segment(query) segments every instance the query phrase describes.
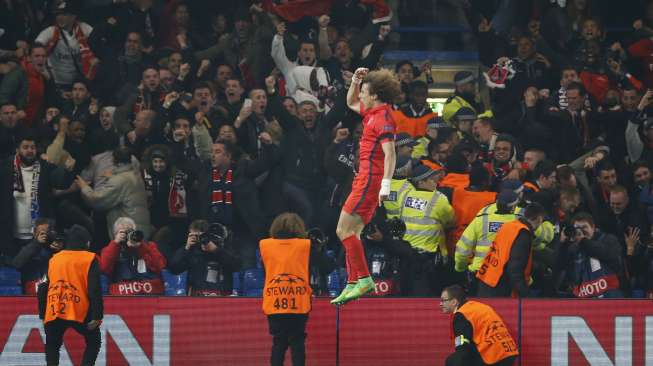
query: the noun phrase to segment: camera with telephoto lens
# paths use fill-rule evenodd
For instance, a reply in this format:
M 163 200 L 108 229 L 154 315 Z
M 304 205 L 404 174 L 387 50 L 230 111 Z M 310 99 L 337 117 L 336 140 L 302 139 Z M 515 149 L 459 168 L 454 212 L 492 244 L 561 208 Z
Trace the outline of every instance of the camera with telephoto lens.
M 46 245 L 50 245 L 54 242 L 64 242 L 64 235 L 57 232 L 58 231 L 53 230 L 49 230 L 46 234 Z
M 363 229 L 361 233 L 361 238 L 370 236 L 371 235 L 375 233 L 377 229 L 378 228 L 376 224 L 372 222 L 366 224 Z
M 198 243 L 203 246 L 209 244 L 207 243 L 212 242 L 219 247 L 223 247 L 229 235 L 228 229 L 223 225 L 218 223 L 214 223 L 209 226 L 208 232 L 203 233 L 198 236 Z
M 562 229 L 562 231 L 567 238 L 570 239 L 575 239 L 583 234 L 582 230 L 572 225 L 565 225 Z
M 318 249 L 320 249 L 324 247 L 327 243 L 328 242 L 328 238 L 322 230 L 318 228 L 313 228 L 308 230 L 307 235 L 311 242 L 311 245 Z
M 129 241 L 134 242 L 134 243 L 143 241 L 144 237 L 144 233 L 142 231 L 138 230 L 133 230 L 129 229 L 131 230 L 126 231 L 126 237 L 127 241 Z
M 386 221 L 386 225 L 388 233 L 394 240 L 398 240 L 402 239 L 405 234 L 406 230 L 406 226 L 403 220 L 397 217 L 395 217 Z

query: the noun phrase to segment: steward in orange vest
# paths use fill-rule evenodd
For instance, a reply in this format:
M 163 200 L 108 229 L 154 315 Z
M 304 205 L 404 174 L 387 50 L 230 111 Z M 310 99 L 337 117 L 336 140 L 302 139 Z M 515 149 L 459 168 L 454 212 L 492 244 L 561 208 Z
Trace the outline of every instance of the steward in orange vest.
M 99 352 L 101 341 L 99 327 L 103 317 L 103 303 L 101 291 L 99 263 L 95 254 L 88 251 L 91 237 L 86 229 L 78 225 L 74 225 L 66 232 L 65 241 L 65 249 L 57 253 L 50 259 L 47 277 L 47 281 L 40 285 L 38 291 L 40 316 L 44 321 L 44 327 L 46 335 L 46 360 L 48 365 L 59 365 L 59 353 L 65 331 L 69 328 L 73 328 L 85 338 L 86 346 L 81 365 L 93 365 Z
M 271 225 L 270 232 L 271 239 L 260 240 L 260 247 L 261 259 L 266 273 L 263 293 L 262 310 L 268 317 L 269 329 L 273 339 L 271 359 L 271 365 L 283 365 L 286 350 L 290 345 L 293 365 L 304 365 L 305 357 L 305 329 L 311 307 L 311 300 L 312 290 L 310 284 L 309 261 L 311 249 L 311 241 L 305 238 L 306 234 L 304 223 L 298 215 L 290 213 L 285 213 L 276 217 Z
M 428 89 L 427 84 L 422 81 L 417 80 L 412 82 L 409 86 L 407 98 L 409 103 L 400 109 L 392 112 L 392 116 L 395 121 L 397 134 L 403 132 L 407 133 L 415 139 L 426 135 L 427 122 L 431 119 L 437 117 L 437 113 L 432 112 L 427 103 Z
M 463 188 L 457 188 L 453 190 L 451 204 L 454 210 L 456 222 L 454 230 L 450 231 L 447 236 L 447 246 L 450 250 L 451 256 L 455 251 L 455 246 L 458 241 L 467 227 L 477 215 L 482 208 L 496 201 L 496 192 L 489 191 L 489 176 L 486 170 L 480 165 L 476 165 L 471 168 L 469 176 L 470 184 Z
M 478 297 L 507 297 L 512 296 L 527 297 L 532 265 L 532 247 L 533 233 L 543 222 L 546 211 L 539 203 L 531 203 L 526 207 L 523 217 L 505 224 L 498 231 L 490 249 L 476 275 L 479 281 Z
M 441 296 L 440 303 L 443 312 L 452 314 L 452 322 L 453 338 L 455 346 L 455 352 L 446 359 L 445 366 L 474 366 L 489 365 L 504 366 L 513 365 L 516 358 L 519 353 L 517 345 L 501 317 L 488 305 L 475 301 L 466 300 L 465 290 L 460 285 L 454 285 L 444 289 Z

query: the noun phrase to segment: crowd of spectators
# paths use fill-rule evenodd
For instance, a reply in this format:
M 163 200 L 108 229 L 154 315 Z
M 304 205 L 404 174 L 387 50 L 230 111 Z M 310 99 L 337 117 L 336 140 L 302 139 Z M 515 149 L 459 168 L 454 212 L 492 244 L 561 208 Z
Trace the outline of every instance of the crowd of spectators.
M 635 1 L 619 14 L 629 30 L 611 34 L 605 24 L 613 21 L 612 7 L 592 0 L 544 1 L 461 1 L 448 10 L 473 30 L 462 38 L 478 51 L 479 72 L 459 71 L 449 80 L 455 88 L 438 116 L 426 100 L 437 69 L 423 60 L 408 60 L 389 65 L 382 58 L 395 36 L 390 25 L 404 14 L 404 26 L 417 18 L 415 1 L 351 0 L 311 0 L 311 6 L 295 6 L 292 1 L 235 2 L 130 0 L 28 0 L 4 0 L 0 6 L 0 265 L 19 269 L 24 292 L 30 295 L 47 269 L 48 258 L 61 248 L 61 232 L 77 223 L 93 234 L 92 250 L 99 254 L 101 271 L 109 278 L 111 294 L 163 294 L 162 271 L 188 274 L 189 293 L 200 296 L 233 294 L 233 273 L 258 266 L 258 241 L 268 236 L 270 222 L 282 212 L 295 212 L 312 228 L 311 281 L 317 295 L 327 295 L 344 258 L 334 228 L 358 167 L 357 148 L 363 128 L 360 117 L 347 108 L 345 97 L 356 68 L 392 68 L 403 87 L 394 107 L 397 135 L 396 203 L 382 206 L 362 236 L 378 295 L 439 296 L 441 288 L 456 282 L 475 288 L 474 273 L 489 247 L 488 238 L 504 222 L 520 217 L 529 202 L 541 203 L 547 214 L 533 241 L 533 271 L 529 290 L 519 295 L 591 297 L 577 286 L 604 278 L 612 291 L 599 291 L 602 296 L 653 297 L 653 175 L 653 117 L 647 117 L 653 97 L 653 2 Z M 434 246 L 426 245 L 406 219 L 428 208 Z M 434 194 L 433 202 L 404 199 L 414 190 Z

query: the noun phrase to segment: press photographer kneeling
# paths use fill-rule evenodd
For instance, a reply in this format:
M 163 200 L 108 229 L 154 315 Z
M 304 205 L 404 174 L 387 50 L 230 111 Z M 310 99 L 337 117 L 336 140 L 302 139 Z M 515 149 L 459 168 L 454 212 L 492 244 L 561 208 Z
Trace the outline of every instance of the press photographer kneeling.
M 114 224 L 114 239 L 101 251 L 100 262 L 101 271 L 110 278 L 109 295 L 160 295 L 164 293 L 164 288 L 161 273 L 167 262 L 158 249 L 156 243 L 146 241 L 143 232 L 137 229 L 133 219 L 126 217 L 119 217 Z
M 232 247 L 232 243 L 229 239 L 229 233 L 226 227 L 218 223 L 210 225 L 206 220 L 195 220 L 190 225 L 186 245 L 175 252 L 169 264 L 169 270 L 176 275 L 188 270 L 189 293 L 193 296 L 228 296 L 232 294 L 233 282 L 232 273 L 240 269 L 241 261 L 237 253 Z

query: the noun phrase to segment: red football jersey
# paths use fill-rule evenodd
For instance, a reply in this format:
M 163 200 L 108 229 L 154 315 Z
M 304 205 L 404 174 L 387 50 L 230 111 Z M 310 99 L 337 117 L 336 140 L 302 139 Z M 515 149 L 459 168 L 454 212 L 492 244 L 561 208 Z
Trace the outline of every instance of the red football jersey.
M 364 176 L 383 176 L 384 164 L 384 156 L 381 144 L 387 141 L 394 141 L 395 136 L 396 124 L 391 114 L 392 110 L 390 105 L 384 104 L 365 111 L 361 103 L 360 111 L 363 116 L 363 133 L 360 140 L 359 159 L 359 175 Z

